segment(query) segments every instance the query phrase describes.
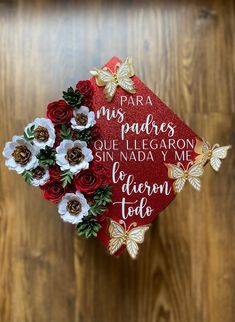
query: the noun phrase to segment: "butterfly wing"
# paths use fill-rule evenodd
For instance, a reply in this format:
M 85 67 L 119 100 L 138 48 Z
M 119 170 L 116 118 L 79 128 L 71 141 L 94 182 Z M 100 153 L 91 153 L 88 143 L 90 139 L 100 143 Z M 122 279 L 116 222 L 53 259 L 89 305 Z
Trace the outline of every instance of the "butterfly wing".
M 128 235 L 128 239 L 130 239 L 138 243 L 142 243 L 144 240 L 145 233 L 149 228 L 150 227 L 146 225 L 144 226 L 139 226 L 129 231 Z
M 117 87 L 116 82 L 112 80 L 113 81 L 108 82 L 105 86 L 104 93 L 105 96 L 108 101 L 109 102 L 110 102 L 115 94 Z
M 211 157 L 210 160 L 210 164 L 212 168 L 216 171 L 219 171 L 220 168 L 222 163 L 220 159 L 219 158 Z
M 203 140 L 203 141 L 196 139 L 196 144 L 194 150 L 198 155 L 195 159 L 195 163 L 200 163 L 205 164 L 207 161 L 209 157 L 208 154 L 210 150 L 210 145 L 207 141 Z
M 174 191 L 177 193 L 181 192 L 185 184 L 186 180 L 186 179 L 184 176 L 184 169 L 176 165 L 172 164 L 166 164 L 166 165 L 168 169 L 168 177 L 175 180 L 173 184 Z
M 132 94 L 135 94 L 136 92 L 135 86 L 133 81 L 131 80 L 133 79 L 127 78 L 124 78 L 120 79 L 118 83 L 120 87 L 121 87 L 126 91 Z
M 127 58 L 125 62 L 121 64 L 117 71 L 117 77 L 119 86 L 121 87 L 128 92 L 132 94 L 136 93 L 136 91 L 134 83 L 130 77 L 131 77 L 135 74 L 134 73 L 132 65 L 132 62 L 130 58 Z
M 110 237 L 115 238 L 122 238 L 125 234 L 125 228 L 124 230 L 123 226 L 116 222 L 112 220 L 110 222 L 109 231 Z
M 184 177 L 184 168 L 183 170 L 180 166 L 172 164 L 166 164 L 166 165 L 168 169 L 168 177 L 172 179 L 177 179 L 182 177 L 183 175 Z
M 109 233 L 111 238 L 109 242 L 109 250 L 111 255 L 112 255 L 122 246 L 123 242 L 123 238 L 125 234 L 125 231 L 123 227 L 118 223 L 112 220 L 111 220 L 109 228 Z
M 131 57 L 127 57 L 125 63 L 128 64 L 129 68 L 129 77 L 135 76 L 134 75 L 134 70 L 133 66 L 132 59 Z
M 129 240 L 128 238 L 126 246 L 127 248 L 127 250 L 130 256 L 134 259 L 136 258 L 137 254 L 138 254 L 139 248 L 136 242 L 132 240 Z
M 189 177 L 188 180 L 193 187 L 195 189 L 199 191 L 200 191 L 201 187 L 201 180 L 199 178 L 193 177 Z
M 221 165 L 221 160 L 219 159 L 225 159 L 227 157 L 227 153 L 231 146 L 229 145 L 230 146 L 225 146 L 213 148 L 212 153 L 211 160 L 210 158 L 210 163 L 212 167 L 215 171 L 217 171 L 219 170 Z
M 133 259 L 135 259 L 138 253 L 139 249 L 137 242 L 138 243 L 143 243 L 144 239 L 145 232 L 149 229 L 149 226 L 139 226 L 137 227 L 132 229 L 128 234 L 126 246 L 128 252 Z
M 201 188 L 201 180 L 198 178 L 203 175 L 204 170 L 203 169 L 203 165 L 200 163 L 196 163 L 192 165 L 188 171 L 188 179 L 189 183 L 193 186 L 193 188 L 199 191 Z
M 187 181 L 185 177 L 181 177 L 183 178 L 179 178 L 174 181 L 173 186 L 174 190 L 176 193 L 180 193 L 182 190 L 186 182 Z
M 111 101 L 116 91 L 117 86 L 116 82 L 112 73 L 104 69 L 98 69 L 98 68 L 89 72 L 96 77 L 96 84 L 99 86 L 105 86 L 104 93 L 105 96 L 109 102 Z
M 95 68 L 97 69 L 90 71 L 91 75 L 95 76 L 96 78 L 96 84 L 99 86 L 104 86 L 108 83 L 113 81 L 113 74 L 107 71 L 107 70 Z
M 111 240 L 110 238 L 109 245 L 109 251 L 112 256 L 114 254 L 121 248 L 122 244 L 122 239 L 118 238 L 112 238 Z
M 218 147 L 212 150 L 212 156 L 220 159 L 224 159 L 228 156 L 227 155 L 228 150 L 232 147 L 230 146 L 231 145 L 227 146 Z
M 132 63 L 132 59 L 128 57 L 127 58 L 122 64 L 121 63 L 117 71 L 117 76 L 119 81 L 120 78 L 125 78 L 129 77 L 127 78 L 134 76 L 134 72 Z
M 202 176 L 203 172 L 204 172 L 203 165 L 201 164 L 194 164 L 189 168 L 188 173 L 190 177 L 198 177 Z

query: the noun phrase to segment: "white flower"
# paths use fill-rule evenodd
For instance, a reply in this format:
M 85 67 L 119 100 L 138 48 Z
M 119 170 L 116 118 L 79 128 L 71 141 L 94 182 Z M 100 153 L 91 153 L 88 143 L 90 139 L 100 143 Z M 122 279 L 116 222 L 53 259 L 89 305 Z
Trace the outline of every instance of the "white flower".
M 32 179 L 31 184 L 34 186 L 44 185 L 49 179 L 50 178 L 49 171 L 45 168 L 41 166 L 38 166 L 32 170 Z
M 29 170 L 36 167 L 38 164 L 38 160 L 36 157 L 38 150 L 37 148 L 28 142 L 21 136 L 13 136 L 12 141 L 6 143 L 3 152 L 4 157 L 8 159 L 5 161 L 5 165 L 11 170 L 15 170 L 16 172 L 20 174 L 24 172 L 25 170 Z
M 50 119 L 42 118 L 37 118 L 33 121 L 35 122 L 30 123 L 26 126 L 25 130 L 26 134 L 28 129 L 29 131 L 33 126 L 33 133 L 34 137 L 32 141 L 33 142 L 35 146 L 39 147 L 41 149 L 45 148 L 45 146 L 53 147 L 55 140 L 56 134 L 55 136 L 55 131 L 54 126 L 51 120 Z
M 58 211 L 61 217 L 64 221 L 69 222 L 73 224 L 76 224 L 82 221 L 83 217 L 87 216 L 90 208 L 88 204 L 86 199 L 83 194 L 77 191 L 76 193 L 66 193 L 65 195 L 59 203 L 58 206 Z
M 81 106 L 79 109 L 75 108 L 73 113 L 74 117 L 71 120 L 71 127 L 80 131 L 91 127 L 95 125 L 96 124 L 94 112 L 90 111 L 89 112 L 89 108 L 85 106 Z
M 93 158 L 92 151 L 88 148 L 87 147 L 87 143 L 83 141 L 78 140 L 74 141 L 70 140 L 63 140 L 60 144 L 56 149 L 56 162 L 60 167 L 62 171 L 69 170 L 74 174 L 78 173 L 79 172 L 83 169 L 88 169 L 89 167 L 89 162 L 93 160 Z

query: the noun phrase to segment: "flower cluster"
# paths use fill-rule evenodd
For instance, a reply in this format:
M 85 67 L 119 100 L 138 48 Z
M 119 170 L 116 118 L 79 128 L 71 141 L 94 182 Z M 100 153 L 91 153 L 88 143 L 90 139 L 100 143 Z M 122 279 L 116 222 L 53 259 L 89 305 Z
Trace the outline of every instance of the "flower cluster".
M 74 90 L 71 86 L 66 92 L 63 92 L 63 99 L 49 104 L 47 108 L 46 118 L 37 118 L 26 126 L 22 136 L 13 136 L 12 141 L 6 143 L 3 153 L 6 159 L 5 164 L 10 170 L 14 170 L 23 176 L 26 182 L 34 186 L 39 186 L 43 192 L 44 198 L 58 204 L 58 212 L 63 220 L 77 225 L 77 230 L 80 235 L 85 235 L 86 237 L 95 236 L 100 228 L 100 223 L 107 212 L 107 204 L 111 202 L 111 191 L 110 182 L 106 171 L 103 165 L 94 161 L 92 151 L 92 144 L 99 134 L 99 130 L 96 125 L 95 116 L 92 107 L 93 88 L 90 81 L 79 81 Z

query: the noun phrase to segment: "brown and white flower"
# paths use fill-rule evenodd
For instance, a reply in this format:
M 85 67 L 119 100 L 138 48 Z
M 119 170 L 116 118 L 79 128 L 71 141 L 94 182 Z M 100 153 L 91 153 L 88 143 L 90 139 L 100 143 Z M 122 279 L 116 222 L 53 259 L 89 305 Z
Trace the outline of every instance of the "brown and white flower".
M 20 174 L 24 172 L 25 170 L 29 170 L 36 167 L 38 164 L 38 160 L 36 156 L 38 152 L 38 150 L 35 146 L 28 142 L 21 136 L 13 136 L 12 141 L 6 143 L 3 152 L 4 157 L 8 160 L 5 161 L 6 166 L 11 170 L 15 170 L 16 172 Z
M 71 120 L 71 127 L 80 131 L 91 127 L 95 125 L 96 123 L 95 119 L 95 115 L 93 111 L 89 111 L 89 108 L 85 106 L 82 106 L 78 109 L 74 109 L 73 114 L 74 117 Z
M 67 222 L 74 224 L 81 222 L 84 217 L 88 215 L 88 212 L 90 208 L 88 204 L 86 199 L 82 193 L 78 192 L 74 193 L 66 193 L 65 195 L 59 203 L 58 207 L 58 211 L 62 219 Z
M 41 149 L 45 148 L 45 146 L 53 147 L 55 140 L 56 134 L 55 136 L 55 131 L 54 126 L 51 120 L 46 118 L 37 118 L 33 121 L 35 122 L 30 123 L 26 126 L 25 131 L 27 131 L 27 129 L 34 128 L 33 132 L 34 136 L 33 141 L 32 139 L 33 144 Z
M 87 147 L 87 143 L 83 141 L 78 140 L 74 141 L 70 140 L 63 140 L 60 144 L 56 149 L 56 162 L 60 167 L 62 171 L 69 170 L 74 174 L 78 173 L 79 172 L 83 169 L 87 169 L 89 168 L 89 164 L 93 159 L 92 151 L 88 148 Z
M 32 169 L 32 179 L 31 184 L 35 186 L 40 186 L 45 184 L 49 179 L 50 178 L 49 171 L 45 168 L 41 166 L 37 166 L 36 168 Z

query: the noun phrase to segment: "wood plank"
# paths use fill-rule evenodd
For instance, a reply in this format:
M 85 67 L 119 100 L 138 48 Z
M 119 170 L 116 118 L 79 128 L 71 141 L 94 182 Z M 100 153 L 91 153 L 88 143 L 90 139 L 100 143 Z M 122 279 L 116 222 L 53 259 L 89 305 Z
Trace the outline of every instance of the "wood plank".
M 117 260 L 109 255 L 97 240 L 85 240 L 76 238 L 72 225 L 63 224 L 57 214 L 56 206 L 41 199 L 41 191 L 29 187 L 14 173 L 9 172 L 1 161 L 0 226 L 0 321 L 5 322 L 43 322 L 47 321 L 102 322 L 209 322 L 233 322 L 235 314 L 235 233 L 234 200 L 235 156 L 233 149 L 218 175 L 207 167 L 201 194 L 187 187 L 154 223 L 142 246 L 139 258 L 134 262 L 125 254 Z M 112 56 L 133 56 L 137 75 L 166 102 L 198 133 L 212 142 L 235 144 L 234 126 L 235 122 L 235 105 L 234 4 L 232 0 L 148 1 L 56 1 L 36 0 L 32 2 L 20 0 L 4 1 L 0 1 L 0 106 L 1 110 L 0 127 L 0 142 L 1 150 L 14 133 L 21 133 L 23 126 L 38 116 L 43 116 L 48 102 L 58 99 L 64 89 L 82 79 L 90 78 L 88 72 L 92 67 L 101 65 Z

